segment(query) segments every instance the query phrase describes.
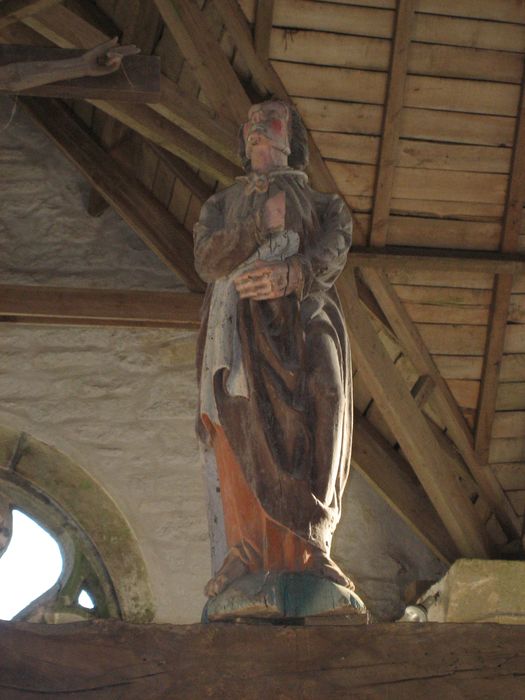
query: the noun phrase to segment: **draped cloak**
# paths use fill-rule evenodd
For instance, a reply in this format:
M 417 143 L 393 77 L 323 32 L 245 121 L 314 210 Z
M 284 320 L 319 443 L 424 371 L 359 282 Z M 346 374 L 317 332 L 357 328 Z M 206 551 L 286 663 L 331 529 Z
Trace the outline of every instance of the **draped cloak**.
M 349 472 L 352 426 L 351 370 L 348 341 L 339 300 L 333 284 L 344 267 L 351 242 L 352 222 L 348 208 L 339 196 L 312 191 L 303 172 L 285 168 L 269 172 L 266 192 L 257 187 L 255 173 L 238 179 L 232 186 L 212 196 L 203 207 L 194 231 L 196 271 L 208 285 L 202 311 L 202 321 L 197 350 L 197 371 L 200 384 L 200 402 L 197 430 L 200 440 L 209 441 L 202 415 L 219 422 L 243 471 L 247 483 L 268 516 L 324 552 L 329 553 L 331 537 L 340 516 L 341 497 Z M 233 290 L 233 279 L 251 262 L 257 259 L 295 259 L 301 265 L 304 281 L 301 291 L 270 301 L 241 300 Z M 286 196 L 285 232 L 267 234 L 262 227 L 264 202 L 281 190 Z

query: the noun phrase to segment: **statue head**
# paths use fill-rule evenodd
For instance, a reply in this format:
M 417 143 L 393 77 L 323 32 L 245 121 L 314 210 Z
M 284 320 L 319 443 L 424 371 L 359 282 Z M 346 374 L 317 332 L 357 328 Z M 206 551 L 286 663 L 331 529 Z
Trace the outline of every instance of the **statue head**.
M 249 172 L 251 168 L 251 160 L 254 150 L 261 147 L 272 148 L 287 157 L 288 166 L 303 170 L 308 164 L 308 145 L 306 131 L 299 114 L 292 104 L 279 100 L 269 100 L 262 103 L 253 105 L 250 109 L 248 115 L 248 120 L 240 129 L 240 156 L 245 171 Z

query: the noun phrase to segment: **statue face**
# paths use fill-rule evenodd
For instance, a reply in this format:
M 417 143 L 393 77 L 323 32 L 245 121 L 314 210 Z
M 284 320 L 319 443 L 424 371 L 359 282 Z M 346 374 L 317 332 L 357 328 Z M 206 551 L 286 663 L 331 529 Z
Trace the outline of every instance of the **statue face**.
M 251 158 L 254 149 L 272 147 L 285 154 L 290 155 L 289 134 L 289 111 L 286 105 L 277 101 L 265 102 L 251 107 L 248 116 L 248 121 L 242 126 L 247 158 Z

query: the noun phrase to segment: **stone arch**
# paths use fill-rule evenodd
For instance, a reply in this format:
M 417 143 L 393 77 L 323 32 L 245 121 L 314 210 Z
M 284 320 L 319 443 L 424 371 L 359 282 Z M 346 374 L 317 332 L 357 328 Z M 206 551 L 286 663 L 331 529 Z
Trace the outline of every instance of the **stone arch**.
M 146 623 L 154 618 L 154 607 L 146 569 L 136 538 L 121 512 L 107 493 L 83 468 L 58 450 L 27 434 L 0 426 L 0 491 L 11 502 L 27 512 L 53 533 L 61 547 L 68 575 L 72 575 L 76 560 L 75 551 L 81 550 L 100 589 L 100 599 L 104 601 L 103 616 L 119 618 L 129 622 Z

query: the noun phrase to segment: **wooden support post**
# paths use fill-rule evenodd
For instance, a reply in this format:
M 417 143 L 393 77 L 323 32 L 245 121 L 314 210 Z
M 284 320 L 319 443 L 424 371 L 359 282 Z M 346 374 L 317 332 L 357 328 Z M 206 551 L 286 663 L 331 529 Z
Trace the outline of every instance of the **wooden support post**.
M 40 318 L 45 323 L 82 323 L 112 325 L 134 325 L 146 322 L 152 325 L 166 326 L 196 330 L 199 326 L 199 310 L 203 297 L 199 294 L 159 291 L 118 290 L 12 285 L 0 285 L 0 322 L 8 322 L 15 318 L 17 322 L 22 322 L 26 319 L 33 323 L 38 323 Z
M 416 0 L 398 0 L 393 41 L 392 46 L 387 95 L 384 111 L 382 134 L 380 150 L 376 176 L 375 194 L 371 221 L 370 244 L 374 246 L 382 246 L 386 245 L 396 159 L 401 125 L 401 117 L 407 73 L 409 48 L 415 19 L 415 12 Z
M 37 98 L 21 98 L 22 102 L 38 125 L 42 127 L 73 164 L 79 169 L 86 178 L 136 232 L 181 278 L 191 290 L 198 291 L 203 290 L 203 284 L 194 269 L 192 236 L 177 221 L 151 194 L 138 180 L 127 175 L 81 127 L 65 108 L 53 100 L 42 101 Z
M 489 446 L 492 435 L 492 429 L 496 408 L 496 398 L 510 306 L 513 280 L 510 270 L 508 274 L 498 274 L 495 279 L 482 376 L 475 435 L 475 447 L 481 461 L 487 464 L 489 456 Z M 516 121 L 513 155 L 508 187 L 500 248 L 503 254 L 518 251 L 518 240 L 522 229 L 523 215 L 523 208 L 525 204 L 525 66 L 524 69 L 519 110 Z
M 461 554 L 470 557 L 485 557 L 490 555 L 491 549 L 486 532 L 464 490 L 441 458 L 441 448 L 410 392 L 404 380 L 391 361 L 358 297 L 355 281 L 351 272 L 347 271 L 345 275 L 345 294 L 342 299 L 347 315 L 353 320 L 348 329 L 353 349 L 359 368 L 366 380 L 368 388 L 388 425 L 398 440 L 417 476 Z

